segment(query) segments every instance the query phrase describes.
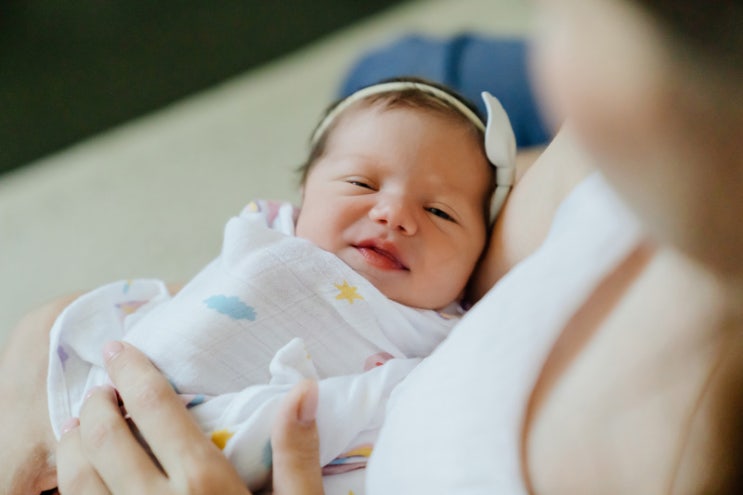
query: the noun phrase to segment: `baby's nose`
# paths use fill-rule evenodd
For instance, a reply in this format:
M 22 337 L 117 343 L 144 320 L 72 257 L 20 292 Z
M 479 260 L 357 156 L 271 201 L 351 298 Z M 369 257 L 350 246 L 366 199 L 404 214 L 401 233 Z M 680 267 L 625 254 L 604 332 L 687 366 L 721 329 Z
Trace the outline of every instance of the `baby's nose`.
M 386 226 L 391 229 L 398 231 L 406 235 L 414 235 L 417 230 L 417 223 L 415 217 L 414 210 L 402 199 L 394 199 L 390 198 L 379 202 L 369 211 L 369 217 L 375 222 Z

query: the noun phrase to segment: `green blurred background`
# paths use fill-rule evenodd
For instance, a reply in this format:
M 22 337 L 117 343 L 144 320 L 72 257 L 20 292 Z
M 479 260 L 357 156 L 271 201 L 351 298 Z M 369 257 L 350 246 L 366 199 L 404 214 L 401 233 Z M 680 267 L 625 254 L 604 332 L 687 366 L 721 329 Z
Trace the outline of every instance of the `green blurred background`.
M 86 137 L 143 114 L 284 54 L 364 17 L 382 10 L 403 0 L 354 1 L 350 0 L 125 0 L 0 0 L 0 174 L 57 150 Z

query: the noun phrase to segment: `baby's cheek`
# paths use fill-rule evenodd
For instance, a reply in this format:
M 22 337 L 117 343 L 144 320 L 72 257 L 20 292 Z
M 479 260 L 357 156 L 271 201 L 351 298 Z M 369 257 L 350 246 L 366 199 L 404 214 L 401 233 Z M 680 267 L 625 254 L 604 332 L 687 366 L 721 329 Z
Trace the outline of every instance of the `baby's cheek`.
M 467 285 L 474 268 L 474 263 L 459 263 L 445 267 L 438 271 L 436 278 L 436 284 L 431 284 L 429 288 L 437 287 L 438 296 L 442 302 L 441 306 L 460 300 Z

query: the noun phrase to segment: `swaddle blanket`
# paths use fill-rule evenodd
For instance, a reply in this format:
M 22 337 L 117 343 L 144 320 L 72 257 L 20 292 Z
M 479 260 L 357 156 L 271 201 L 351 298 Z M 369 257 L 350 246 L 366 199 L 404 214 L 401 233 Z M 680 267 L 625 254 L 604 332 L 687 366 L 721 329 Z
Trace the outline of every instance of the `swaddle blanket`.
M 258 487 L 266 480 L 271 467 L 270 430 L 276 408 L 285 392 L 305 377 L 318 380 L 320 392 L 317 420 L 320 435 L 321 457 L 326 473 L 341 472 L 364 466 L 376 437 L 389 393 L 448 333 L 459 315 L 407 307 L 392 301 L 335 256 L 293 235 L 295 211 L 289 204 L 254 202 L 226 224 L 221 254 L 173 297 L 160 280 L 123 281 L 103 286 L 79 298 L 62 313 L 52 328 L 48 389 L 51 422 L 58 437 L 66 419 L 78 415 L 87 390 L 109 382 L 103 368 L 101 349 L 105 342 L 118 338 L 129 342 L 144 351 L 165 374 L 203 428 L 237 468 L 248 486 Z

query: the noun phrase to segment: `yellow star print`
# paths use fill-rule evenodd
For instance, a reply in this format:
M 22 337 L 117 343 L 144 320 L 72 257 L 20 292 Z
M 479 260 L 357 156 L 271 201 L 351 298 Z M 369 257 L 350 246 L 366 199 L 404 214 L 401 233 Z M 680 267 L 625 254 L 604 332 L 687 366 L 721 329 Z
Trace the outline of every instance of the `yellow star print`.
M 337 300 L 341 300 L 345 299 L 350 303 L 348 304 L 353 304 L 355 299 L 363 300 L 363 297 L 357 293 L 357 287 L 349 285 L 345 279 L 342 285 L 334 284 L 334 285 L 340 292 L 336 297 Z
M 219 430 L 212 432 L 211 437 L 212 442 L 221 450 L 223 450 L 230 438 L 235 434 L 226 429 L 222 429 L 224 430 Z

